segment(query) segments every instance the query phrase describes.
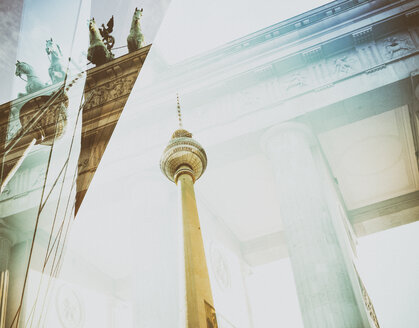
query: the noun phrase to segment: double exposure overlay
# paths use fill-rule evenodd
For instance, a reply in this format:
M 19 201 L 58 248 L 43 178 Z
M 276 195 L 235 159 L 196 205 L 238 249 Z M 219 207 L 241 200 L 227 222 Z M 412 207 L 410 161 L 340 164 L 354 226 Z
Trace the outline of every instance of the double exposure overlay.
M 285 327 L 298 328 L 339 328 L 418 327 L 419 289 L 415 280 L 419 273 L 419 168 L 419 1 L 354 0 L 277 2 L 169 0 L 88 0 L 2 0 L 0 7 L 0 186 L 0 328 L 36 327 L 251 328 Z

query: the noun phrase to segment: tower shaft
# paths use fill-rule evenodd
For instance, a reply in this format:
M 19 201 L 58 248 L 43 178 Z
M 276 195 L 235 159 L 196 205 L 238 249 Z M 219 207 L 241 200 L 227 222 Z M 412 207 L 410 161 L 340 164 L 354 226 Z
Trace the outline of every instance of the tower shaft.
M 183 246 L 184 274 L 185 280 L 183 284 L 184 288 L 182 291 L 186 297 L 183 302 L 186 307 L 186 313 L 183 318 L 186 322 L 185 326 L 188 328 L 216 328 L 218 327 L 215 313 L 202 236 L 195 197 L 194 186 L 194 182 L 199 179 L 205 170 L 207 163 L 207 159 L 205 151 L 200 144 L 193 139 L 191 133 L 181 128 L 174 132 L 168 145 L 164 151 L 160 162 L 160 166 L 163 173 L 169 180 L 177 184 L 179 191 L 179 200 L 180 214 L 183 226 Z M 180 109 L 178 104 L 179 117 L 180 119 Z
M 185 273 L 186 297 L 187 328 L 205 328 L 216 327 L 215 311 L 214 311 L 212 294 L 210 284 L 202 236 L 195 197 L 193 178 L 188 174 L 181 174 L 178 178 L 177 184 L 179 190 L 181 213 L 183 223 L 184 245 Z

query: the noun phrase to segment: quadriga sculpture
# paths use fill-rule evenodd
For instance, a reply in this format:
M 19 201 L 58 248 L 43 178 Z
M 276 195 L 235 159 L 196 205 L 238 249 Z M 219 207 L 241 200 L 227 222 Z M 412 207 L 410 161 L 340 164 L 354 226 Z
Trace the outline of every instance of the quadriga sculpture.
M 142 15 L 143 9 L 139 10 L 140 9 L 135 8 L 135 12 L 134 12 L 131 26 L 130 33 L 127 38 L 127 41 L 128 49 L 130 53 L 141 48 L 143 45 L 144 41 L 144 37 L 141 31 L 140 23 L 140 19 Z
M 26 86 L 25 87 L 27 93 L 19 93 L 18 96 L 19 97 L 32 93 L 44 88 L 47 84 L 42 83 L 38 76 L 36 75 L 32 66 L 24 62 L 20 62 L 18 59 L 16 65 L 15 75 L 27 82 Z M 26 75 L 26 80 L 22 78 L 22 75 Z
M 95 19 L 93 17 L 89 22 L 89 32 L 90 44 L 88 50 L 87 59 L 91 62 L 97 66 L 101 65 L 108 62 L 113 59 L 113 55 L 107 48 L 102 39 L 102 37 L 96 25 Z
M 50 60 L 50 66 L 48 70 L 49 75 L 52 83 L 53 84 L 63 81 L 65 77 L 65 73 L 63 69 L 62 60 L 62 53 L 59 45 L 53 42 L 52 38 L 46 41 L 46 46 L 45 50 Z

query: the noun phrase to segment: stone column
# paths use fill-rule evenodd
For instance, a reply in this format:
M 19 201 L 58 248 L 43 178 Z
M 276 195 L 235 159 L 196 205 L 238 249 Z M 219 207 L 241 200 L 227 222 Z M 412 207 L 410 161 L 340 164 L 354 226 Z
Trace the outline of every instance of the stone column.
M 5 323 L 7 307 L 7 302 L 9 283 L 9 276 L 8 265 L 10 257 L 12 242 L 9 238 L 0 232 L 0 326 L 1 328 L 5 327 Z
M 7 311 L 6 322 L 6 328 L 13 327 L 11 328 L 24 327 L 25 325 L 24 318 L 26 317 L 25 308 L 25 302 L 23 302 L 20 312 L 20 321 L 18 324 L 15 319 L 16 315 L 19 310 L 26 270 L 27 269 L 30 247 L 30 240 L 15 243 L 12 249 L 9 265 L 10 278 L 9 285 L 9 291 Z
M 8 269 L 8 265 L 10 257 L 12 242 L 8 237 L 0 233 L 0 272 L 6 271 Z
M 305 328 L 360 328 L 369 327 L 368 321 L 356 299 L 353 287 L 345 260 L 346 252 L 342 251 L 335 231 L 333 222 L 323 190 L 322 180 L 317 164 L 319 159 L 313 156 L 314 140 L 309 131 L 304 125 L 293 123 L 285 123 L 269 130 L 262 138 L 262 144 L 266 153 L 272 162 L 278 186 L 281 218 L 286 237 L 289 254 L 295 279 L 298 297 Z

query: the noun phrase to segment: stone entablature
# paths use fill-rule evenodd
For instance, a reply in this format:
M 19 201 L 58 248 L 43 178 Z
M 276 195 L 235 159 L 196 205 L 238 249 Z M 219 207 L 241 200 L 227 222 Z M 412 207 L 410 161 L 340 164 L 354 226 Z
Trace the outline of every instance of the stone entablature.
M 156 114 L 170 109 L 174 99 L 166 97 L 181 89 L 186 106 L 184 110 L 189 124 L 193 125 L 198 133 L 202 131 L 209 135 L 218 136 L 215 130 L 221 125 L 234 124 L 235 129 L 228 129 L 233 134 L 223 138 L 231 138 L 239 135 L 243 132 L 238 128 L 242 121 L 245 131 L 249 132 L 249 126 L 247 122 L 252 121 L 251 128 L 255 131 L 269 126 L 273 123 L 291 119 L 339 102 L 394 83 L 403 83 L 403 92 L 409 93 L 410 88 L 406 89 L 405 84 L 419 66 L 419 27 L 410 20 L 414 10 L 404 6 L 397 8 L 391 7 L 388 12 L 380 13 L 382 21 L 371 24 L 370 17 L 355 24 L 342 27 L 331 27 L 327 35 L 308 37 L 296 47 L 290 49 L 297 51 L 282 59 L 282 50 L 264 52 L 249 57 L 243 64 L 236 55 L 238 63 L 232 66 L 215 63 L 191 73 L 193 62 L 173 67 L 173 71 L 161 77 L 165 80 L 164 87 L 158 88 L 151 86 L 141 91 L 141 103 Z M 342 47 L 341 52 L 326 56 L 333 35 L 333 43 L 340 38 L 351 41 L 351 48 Z M 282 69 L 288 57 L 292 70 L 285 73 Z M 391 26 L 400 21 L 407 23 L 388 33 Z M 375 33 L 381 23 L 381 32 L 389 23 L 386 34 Z M 182 77 L 182 81 L 173 75 L 183 72 L 188 78 Z M 158 133 L 157 129 L 151 125 L 148 135 Z M 298 65 L 293 66 L 295 56 L 301 59 Z M 240 58 L 246 57 L 250 53 L 243 51 Z M 210 137 L 214 144 L 223 141 Z M 399 99 L 404 102 L 396 106 L 406 105 L 405 99 Z M 406 4 L 419 4 L 418 0 Z
M 317 54 L 322 52 L 322 44 L 300 53 L 302 57 L 310 58 L 307 63 L 287 73 L 283 73 L 281 62 L 271 63 L 265 65 L 248 73 L 249 85 L 243 85 L 243 75 L 234 77 L 224 81 L 222 86 L 218 86 L 217 94 L 223 96 L 223 88 L 227 89 L 224 94 L 227 98 L 234 98 L 234 107 L 240 108 L 242 114 L 243 108 L 252 111 L 272 105 L 277 105 L 311 92 L 318 92 L 351 78 L 360 78 L 365 74 L 370 74 L 403 60 L 410 58 L 412 62 L 403 67 L 398 68 L 397 77 L 390 71 L 391 79 L 385 80 L 386 84 L 398 80 L 409 78 L 417 65 L 417 56 L 419 52 L 419 37 L 417 28 L 395 33 L 371 43 L 364 43 L 330 57 Z M 240 82 L 241 88 L 234 93 L 230 90 Z M 359 90 L 359 94 L 370 90 L 369 88 Z M 231 107 L 231 100 L 229 106 Z
M 196 109 L 202 105 L 203 95 L 215 95 L 212 108 L 220 103 L 229 108 L 229 112 L 236 111 L 241 106 L 249 107 L 249 111 L 275 106 L 293 98 L 298 97 L 312 91 L 319 91 L 351 78 L 366 76 L 361 79 L 377 79 L 369 74 L 408 59 L 408 67 L 397 67 L 398 74 L 389 71 L 393 81 L 408 78 L 417 65 L 414 58 L 418 54 L 419 44 L 418 24 L 415 19 L 419 10 L 419 0 L 394 2 L 380 1 L 366 1 L 349 10 L 335 13 L 311 24 L 299 27 L 298 31 L 282 34 L 273 39 L 266 38 L 262 41 L 255 43 L 250 42 L 259 36 L 274 32 L 279 26 L 286 26 L 298 20 L 300 16 L 265 29 L 233 42 L 216 50 L 173 66 L 160 76 L 160 80 L 164 82 L 164 87 L 157 88 L 153 85 L 144 89 L 141 95 L 142 101 L 155 110 L 167 108 L 172 101 L 166 95 L 182 89 L 187 106 Z M 320 11 L 326 13 L 336 2 L 329 4 L 302 15 L 315 15 Z M 249 42 L 249 47 L 238 46 Z M 233 51 L 237 46 L 242 50 Z M 370 90 L 366 87 L 361 93 Z
M 76 204 L 75 209 L 76 213 L 85 195 L 103 154 L 136 80 L 150 49 L 151 44 L 129 54 L 118 58 L 104 65 L 92 69 L 87 72 L 86 83 L 84 91 L 86 102 L 84 106 L 82 119 L 83 123 L 82 131 L 81 152 L 79 159 L 78 170 Z
M 376 39 L 407 24 L 413 24 L 417 13 L 417 1 L 388 1 L 384 0 L 374 1 L 348 1 L 334 1 L 318 8 L 278 23 L 238 39 L 216 49 L 190 59 L 177 66 L 179 70 L 184 66 L 192 67 L 203 70 L 202 63 L 205 66 L 228 61 L 226 57 L 238 59 L 244 52 L 255 55 L 260 55 L 262 47 L 264 53 L 273 52 L 303 43 L 314 38 L 321 38 L 325 40 L 324 36 L 336 30 L 357 29 L 366 24 L 362 22 L 368 20 L 368 24 L 374 25 L 373 33 Z M 338 34 L 328 39 L 326 52 L 341 51 L 344 44 L 347 48 L 353 45 L 352 41 L 359 42 L 359 37 L 355 40 L 346 39 L 342 40 Z
M 399 1 L 390 3 L 386 1 L 365 1 L 360 5 L 344 12 L 337 12 L 330 17 L 325 14 L 331 6 L 336 6 L 337 1 L 286 21 L 274 25 L 227 44 L 227 45 L 173 66 L 165 74 L 165 79 L 175 79 L 180 73 L 189 74 L 192 70 L 197 77 L 207 72 L 208 84 L 215 81 L 210 78 L 224 75 L 222 71 L 226 71 L 233 75 L 239 73 L 239 67 L 243 73 L 250 70 L 259 69 L 269 63 L 281 68 L 276 74 L 284 74 L 301 67 L 314 59 L 326 58 L 355 47 L 360 44 L 380 39 L 398 31 L 417 25 L 416 20 L 419 2 L 415 0 L 412 1 Z M 281 26 L 294 26 L 296 21 L 303 19 L 306 16 L 315 15 L 318 11 L 327 16 L 320 21 L 314 21 L 288 33 L 274 33 Z M 341 1 L 347 3 L 357 3 L 354 1 Z M 274 34 L 278 35 L 274 38 L 267 37 Z M 194 85 L 194 81 L 190 81 L 190 85 Z

